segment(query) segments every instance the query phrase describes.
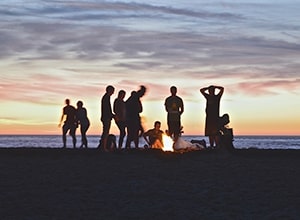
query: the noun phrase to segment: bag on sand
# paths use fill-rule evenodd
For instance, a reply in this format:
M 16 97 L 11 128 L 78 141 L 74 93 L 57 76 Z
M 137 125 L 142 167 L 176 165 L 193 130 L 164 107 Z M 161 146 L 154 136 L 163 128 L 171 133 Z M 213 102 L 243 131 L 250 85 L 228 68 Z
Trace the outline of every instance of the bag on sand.
M 173 147 L 175 151 L 176 150 L 189 150 L 187 151 L 192 150 L 201 150 L 205 148 L 206 147 L 198 143 L 192 143 L 184 140 L 183 138 L 179 137 L 177 141 L 176 142 Z

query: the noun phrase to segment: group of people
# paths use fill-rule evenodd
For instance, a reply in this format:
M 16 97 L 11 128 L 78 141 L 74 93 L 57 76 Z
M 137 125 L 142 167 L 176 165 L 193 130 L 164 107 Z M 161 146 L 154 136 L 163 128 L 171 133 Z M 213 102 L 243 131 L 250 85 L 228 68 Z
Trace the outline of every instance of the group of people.
M 115 93 L 115 89 L 112 85 L 106 86 L 106 91 L 101 100 L 101 111 L 102 133 L 98 147 L 105 151 L 109 151 L 113 148 L 122 149 L 125 136 L 128 135 L 125 144 L 125 148 L 131 148 L 131 143 L 134 143 L 135 148 L 138 148 L 139 138 L 143 136 L 149 148 L 157 148 L 161 149 L 163 147 L 162 136 L 165 133 L 160 129 L 161 125 L 161 121 L 155 121 L 153 128 L 145 132 L 141 123 L 141 119 L 140 114 L 143 110 L 141 99 L 146 94 L 146 87 L 142 85 L 137 91 L 132 91 L 129 98 L 125 101 L 126 91 L 120 90 L 112 106 L 110 98 Z M 220 110 L 220 101 L 224 91 L 224 88 L 220 86 L 208 86 L 200 89 L 201 94 L 206 98 L 206 105 L 205 136 L 209 136 L 209 142 L 211 147 L 218 146 L 220 142 L 220 129 L 221 131 L 219 108 Z M 63 120 L 64 116 L 67 116 L 62 127 L 63 139 L 63 146 L 66 147 L 66 135 L 68 130 L 73 140 L 73 147 L 76 148 L 76 138 L 75 133 L 76 129 L 80 124 L 80 129 L 82 137 L 82 142 L 81 147 L 88 147 L 86 133 L 90 124 L 88 119 L 86 110 L 83 106 L 82 100 L 77 102 L 77 109 L 70 105 L 70 100 L 66 98 L 66 105 L 63 109 L 63 113 L 61 118 L 60 125 Z M 177 88 L 171 85 L 170 90 L 171 95 L 166 98 L 164 103 L 167 114 L 167 120 L 168 130 L 166 130 L 167 135 L 171 137 L 175 144 L 182 132 L 181 117 L 184 111 L 184 104 L 182 99 L 177 94 Z M 118 142 L 115 141 L 115 136 L 110 134 L 111 123 L 113 118 L 120 132 Z
M 86 108 L 83 107 L 83 102 L 78 100 L 76 109 L 74 106 L 70 105 L 70 100 L 66 98 L 65 102 L 66 106 L 63 109 L 62 115 L 59 123 L 59 127 L 60 127 L 62 126 L 62 128 L 63 148 L 66 148 L 66 140 L 67 142 L 66 136 L 68 132 L 72 138 L 74 149 L 76 146 L 76 133 L 75 133 L 78 126 L 79 124 L 80 126 L 81 135 L 82 139 L 81 148 L 85 147 L 86 148 L 88 147 L 88 143 L 86 135 L 86 133 L 90 125 L 90 124 L 89 120 L 87 116 L 87 112 Z M 63 119 L 64 121 L 63 127 L 62 125 Z
M 103 127 L 100 142 L 98 147 L 105 151 L 110 151 L 111 145 L 108 141 L 110 142 L 109 135 L 111 124 L 113 118 L 120 131 L 117 149 L 121 149 L 123 144 L 124 138 L 126 135 L 126 128 L 127 130 L 127 137 L 126 141 L 125 148 L 130 148 L 131 143 L 134 142 L 135 147 L 138 148 L 139 138 L 140 134 L 144 132 L 143 128 L 141 124 L 141 119 L 140 114 L 143 110 L 141 99 L 146 93 L 146 87 L 141 85 L 139 91 L 132 91 L 130 96 L 125 102 L 124 100 L 126 93 L 124 90 L 120 90 L 116 99 L 115 99 L 112 107 L 110 100 L 111 95 L 114 94 L 115 88 L 110 85 L 106 87 L 106 92 L 103 96 L 101 100 L 101 120 Z

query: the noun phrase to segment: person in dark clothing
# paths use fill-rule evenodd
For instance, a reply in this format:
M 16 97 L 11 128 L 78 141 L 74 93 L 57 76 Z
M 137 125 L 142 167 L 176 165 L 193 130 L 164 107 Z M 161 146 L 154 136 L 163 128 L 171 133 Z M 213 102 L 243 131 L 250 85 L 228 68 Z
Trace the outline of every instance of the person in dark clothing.
M 165 101 L 165 108 L 167 112 L 167 116 L 168 132 L 169 136 L 173 138 L 174 142 L 176 142 L 181 132 L 182 127 L 181 126 L 181 116 L 184 111 L 184 106 L 183 101 L 180 97 L 176 95 L 177 93 L 177 89 L 174 85 L 170 88 L 171 96 L 167 97 Z
M 212 84 L 212 86 L 201 88 L 200 91 L 202 94 L 206 99 L 206 113 L 205 132 L 205 136 L 209 136 L 210 147 L 217 147 L 219 146 L 219 142 L 220 128 L 219 121 L 220 115 L 219 117 L 220 100 L 223 94 L 224 90 L 224 88 L 220 86 L 213 86 Z M 214 93 L 217 88 L 220 91 L 216 94 Z
M 103 129 L 99 146 L 97 146 L 101 148 L 105 151 L 108 151 L 107 146 L 107 140 L 109 133 L 111 125 L 111 121 L 114 117 L 114 115 L 112 111 L 110 99 L 111 95 L 113 94 L 115 89 L 113 86 L 110 85 L 106 87 L 106 92 L 103 96 L 101 100 L 101 121 L 103 125 Z
M 123 144 L 124 136 L 125 138 L 126 133 L 125 128 L 126 130 L 126 106 L 124 100 L 126 93 L 124 90 L 120 90 L 118 94 L 118 96 L 115 100 L 113 105 L 113 109 L 115 116 L 115 122 L 118 127 L 120 132 L 118 144 L 118 149 L 121 149 Z
M 71 105 L 70 106 L 70 101 L 71 100 L 67 99 L 65 101 L 66 106 L 63 108 L 63 112 L 58 126 L 61 127 L 61 124 L 65 118 L 64 124 L 62 127 L 62 134 L 63 144 L 63 148 L 66 148 L 66 135 L 69 130 L 69 133 L 72 138 L 73 144 L 73 148 L 76 148 L 76 134 L 75 134 L 77 126 L 76 111 L 75 107 Z
M 85 148 L 89 147 L 88 146 L 88 143 L 86 135 L 86 133 L 90 125 L 90 124 L 89 120 L 87 116 L 87 112 L 86 108 L 83 107 L 83 103 L 82 101 L 78 101 L 77 104 L 76 116 L 78 121 L 78 124 L 80 124 L 81 138 L 81 144 L 80 148 L 86 147 Z
M 140 90 L 132 92 L 130 97 L 126 100 L 126 113 L 127 133 L 126 148 L 130 148 L 130 145 L 132 141 L 134 142 L 135 146 L 135 148 L 138 148 L 139 137 L 139 133 L 142 129 L 141 120 L 139 115 L 143 110 L 142 104 L 140 98 L 144 95 L 146 91 L 146 87 L 142 86 L 141 86 Z

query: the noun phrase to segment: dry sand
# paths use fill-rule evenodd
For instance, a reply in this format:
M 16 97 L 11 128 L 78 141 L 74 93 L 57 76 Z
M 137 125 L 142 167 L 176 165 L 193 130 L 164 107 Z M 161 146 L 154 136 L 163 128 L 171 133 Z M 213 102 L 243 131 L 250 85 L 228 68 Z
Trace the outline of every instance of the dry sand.
M 191 152 L 182 154 L 148 150 L 137 150 L 109 153 L 104 153 L 94 149 L 85 150 L 59 149 L 0 149 L 0 203 L 0 219 L 73 219 L 243 219 L 300 219 L 300 151 L 294 150 L 237 150 L 233 152 L 221 151 L 211 151 Z

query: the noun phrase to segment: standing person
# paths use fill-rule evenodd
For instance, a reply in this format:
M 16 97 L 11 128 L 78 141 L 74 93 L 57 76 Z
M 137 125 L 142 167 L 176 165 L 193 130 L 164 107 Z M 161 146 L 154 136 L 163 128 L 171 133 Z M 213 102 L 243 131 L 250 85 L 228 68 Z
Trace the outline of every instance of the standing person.
M 121 149 L 122 147 L 124 138 L 126 134 L 125 127 L 126 129 L 126 106 L 124 100 L 126 93 L 124 90 L 120 90 L 118 94 L 118 96 L 115 100 L 113 105 L 113 109 L 115 116 L 115 122 L 118 127 L 120 132 L 118 144 L 118 149 Z
M 220 86 L 214 86 L 212 85 L 208 87 L 201 88 L 200 91 L 202 94 L 206 99 L 206 113 L 205 132 L 205 136 L 209 136 L 210 147 L 214 147 L 215 143 L 217 148 L 219 145 L 219 130 L 220 132 L 219 123 L 219 116 L 220 100 L 223 94 L 224 90 L 224 88 Z M 220 91 L 216 94 L 214 93 L 217 88 Z
M 175 86 L 171 86 L 173 87 L 170 87 L 171 96 L 167 97 L 165 101 L 165 109 L 167 112 L 167 118 L 168 130 L 169 136 L 173 138 L 174 142 L 176 142 L 181 132 L 181 115 L 184 111 L 184 106 L 183 101 L 180 97 L 176 95 L 177 93 L 177 89 Z
M 139 124 L 140 124 L 139 126 L 138 137 L 142 137 L 144 132 L 144 128 L 143 127 L 141 118 L 140 114 L 143 110 L 142 101 L 141 103 L 141 98 L 145 95 L 146 91 L 146 87 L 142 85 L 141 85 L 139 90 L 137 91 L 138 99 L 138 105 L 141 107 L 138 107 L 142 110 L 139 113 Z
M 154 126 L 154 128 L 150 129 L 143 134 L 143 136 L 148 145 L 152 148 L 157 149 L 162 149 L 163 147 L 163 142 L 162 138 L 163 132 L 161 129 L 160 131 L 161 123 L 160 121 L 155 121 Z
M 83 103 L 82 101 L 78 101 L 77 104 L 77 108 L 76 115 L 79 125 L 80 123 L 81 139 L 81 144 L 80 148 L 86 147 L 85 148 L 89 147 L 88 146 L 88 143 L 86 135 L 86 133 L 90 125 L 90 124 L 89 120 L 87 116 L 87 112 L 86 108 L 83 107 Z
M 69 133 L 72 138 L 73 144 L 73 148 L 76 148 L 76 136 L 75 134 L 77 126 L 76 111 L 75 107 L 71 105 L 70 106 L 70 101 L 71 100 L 67 99 L 65 101 L 66 106 L 63 109 L 62 115 L 58 126 L 61 127 L 61 124 L 65 117 L 64 125 L 62 127 L 62 134 L 63 144 L 63 148 L 66 148 L 66 135 L 69 130 Z
M 138 148 L 139 138 L 139 132 L 141 131 L 143 132 L 140 115 L 139 114 L 143 111 L 143 107 L 140 98 L 143 97 L 146 91 L 146 87 L 142 85 L 138 91 L 132 91 L 131 95 L 126 101 L 126 113 L 127 133 L 126 148 L 130 148 L 130 145 L 132 141 L 134 142 L 135 146 L 135 148 Z
M 107 146 L 107 140 L 109 133 L 111 125 L 111 121 L 114 116 L 113 112 L 112 111 L 110 99 L 111 95 L 113 94 L 115 89 L 113 86 L 110 85 L 106 87 L 106 92 L 103 96 L 101 100 L 101 121 L 103 125 L 103 129 L 99 146 L 97 147 L 101 147 L 104 151 L 108 151 Z

